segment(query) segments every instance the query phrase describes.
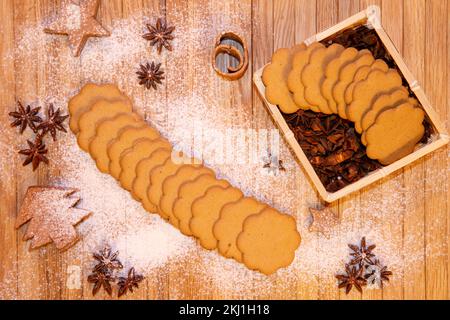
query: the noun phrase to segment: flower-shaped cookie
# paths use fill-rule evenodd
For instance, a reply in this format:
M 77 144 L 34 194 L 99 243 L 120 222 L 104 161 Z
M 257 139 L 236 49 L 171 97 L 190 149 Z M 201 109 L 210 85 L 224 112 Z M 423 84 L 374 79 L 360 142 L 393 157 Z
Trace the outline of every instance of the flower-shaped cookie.
M 248 268 L 259 271 L 267 275 L 272 274 L 280 268 L 285 267 L 292 263 L 295 256 L 295 252 L 301 241 L 301 237 L 297 230 L 295 219 L 288 215 L 282 214 L 272 208 L 266 208 L 258 214 L 249 216 L 244 222 L 243 226 L 243 230 L 238 237 L 237 242 L 237 247 L 242 253 L 243 262 Z

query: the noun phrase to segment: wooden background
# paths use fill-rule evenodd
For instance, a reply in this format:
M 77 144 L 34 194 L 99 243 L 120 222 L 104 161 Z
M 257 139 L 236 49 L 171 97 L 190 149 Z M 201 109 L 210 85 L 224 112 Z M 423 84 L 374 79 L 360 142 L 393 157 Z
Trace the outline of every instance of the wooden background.
M 100 20 L 108 25 L 113 19 L 126 17 L 137 11 L 153 15 L 164 12 L 173 24 L 180 25 L 192 20 L 200 22 L 206 12 L 221 10 L 223 14 L 236 13 L 245 18 L 239 21 L 249 43 L 251 61 L 247 75 L 238 82 L 222 83 L 220 89 L 224 95 L 236 96 L 239 103 L 247 106 L 254 127 L 271 127 L 272 123 L 252 83 L 252 73 L 268 62 L 273 51 L 280 47 L 291 46 L 365 8 L 370 4 L 378 4 L 382 9 L 382 23 L 413 72 L 422 84 L 432 104 L 442 120 L 448 122 L 450 94 L 449 76 L 450 60 L 450 1 L 444 0 L 220 0 L 213 1 L 198 0 L 109 0 L 102 3 L 99 14 Z M 401 220 L 395 225 L 385 225 L 393 232 L 417 234 L 417 242 L 403 244 L 404 252 L 412 249 L 423 250 L 423 255 L 411 270 L 407 270 L 384 290 L 368 291 L 361 294 L 354 292 L 347 296 L 338 290 L 332 277 L 328 282 L 319 281 L 305 290 L 299 283 L 296 295 L 286 294 L 281 287 L 271 293 L 255 294 L 260 298 L 307 299 L 448 299 L 450 295 L 449 265 L 449 234 L 448 149 L 444 148 L 404 169 L 399 175 L 405 189 L 420 195 L 406 202 Z M 85 281 L 79 291 L 66 288 L 67 266 L 79 264 L 83 258 L 69 252 L 60 254 L 52 247 L 40 251 L 28 252 L 28 244 L 20 240 L 22 232 L 14 230 L 14 222 L 18 207 L 28 186 L 39 183 L 44 184 L 49 174 L 45 167 L 32 174 L 30 170 L 20 170 L 22 158 L 12 157 L 0 166 L 0 281 L 9 273 L 17 275 L 14 282 L 8 284 L 9 298 L 54 299 L 89 299 L 91 288 Z M 45 89 L 46 76 L 55 70 L 47 70 L 34 61 L 25 60 L 19 56 L 6 56 L 5 52 L 14 52 L 15 36 L 23 22 L 34 22 L 58 11 L 59 0 L 0 0 L 0 7 L 0 99 L 0 120 L 4 127 L 10 121 L 7 114 L 17 97 L 30 98 Z M 147 279 L 142 289 L 128 298 L 167 299 L 174 279 L 169 277 L 162 279 Z M 383 196 L 365 189 L 334 204 L 333 208 L 342 213 L 345 208 L 363 208 L 370 198 Z M 207 296 L 198 296 L 193 282 L 185 291 L 183 298 L 246 298 L 226 294 L 217 289 Z M 318 196 L 310 189 L 301 194 L 307 201 L 318 202 Z M 80 82 L 81 75 L 71 74 L 64 80 L 71 85 Z M 182 17 L 174 13 L 180 8 L 188 8 L 191 16 Z M 356 224 L 364 218 L 362 212 L 360 216 L 345 216 L 340 219 L 354 219 Z M 170 87 L 171 70 L 167 66 L 168 87 Z M 435 190 L 435 181 L 443 181 L 444 185 Z M 172 277 L 176 278 L 181 271 L 174 271 Z M 207 10 L 196 11 L 201 6 Z M 245 8 L 245 12 L 235 12 Z M 171 88 L 166 88 L 169 96 Z M 384 192 L 390 192 L 386 186 Z M 38 54 L 45 54 L 45 49 Z

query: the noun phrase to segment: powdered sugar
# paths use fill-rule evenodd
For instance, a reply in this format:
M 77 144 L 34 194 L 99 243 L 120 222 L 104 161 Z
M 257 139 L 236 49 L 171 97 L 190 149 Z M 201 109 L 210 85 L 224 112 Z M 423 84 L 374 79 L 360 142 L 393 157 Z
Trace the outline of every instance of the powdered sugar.
M 249 270 L 243 265 L 201 248 L 193 239 L 185 236 L 157 216 L 146 212 L 111 176 L 100 173 L 88 155 L 80 150 L 72 133 L 61 135 L 58 143 L 49 143 L 50 153 L 49 184 L 77 188 L 82 201 L 78 206 L 94 212 L 89 219 L 77 227 L 83 242 L 70 250 L 86 256 L 107 244 L 120 251 L 120 258 L 126 267 L 134 266 L 148 277 L 166 272 L 166 267 L 176 268 L 206 285 L 198 289 L 197 295 L 207 294 L 214 290 L 220 290 L 225 297 L 296 296 L 299 290 L 320 279 L 329 279 L 342 269 L 348 255 L 347 243 L 358 243 L 363 235 L 371 243 L 377 243 L 376 254 L 397 276 L 423 259 L 423 248 L 413 245 L 417 237 L 422 237 L 417 226 L 415 233 L 404 234 L 395 228 L 404 217 L 423 188 L 416 193 L 404 187 L 402 179 L 394 176 L 384 180 L 362 195 L 361 206 L 345 208 L 340 217 L 341 222 L 326 238 L 307 231 L 308 206 L 317 204 L 313 197 L 303 198 L 311 186 L 281 138 L 278 144 L 250 143 L 253 129 L 270 137 L 274 129 L 272 125 L 254 124 L 250 107 L 244 103 L 236 90 L 236 97 L 225 96 L 216 90 L 217 86 L 229 89 L 229 83 L 211 86 L 217 79 L 209 64 L 210 45 L 218 32 L 231 29 L 245 35 L 243 18 L 237 14 L 233 16 L 211 16 L 197 25 L 190 22 L 176 26 L 173 52 L 159 56 L 141 37 L 145 29 L 144 22 L 155 21 L 153 17 L 132 16 L 112 22 L 110 37 L 89 40 L 79 61 L 71 56 L 64 38 L 43 34 L 41 24 L 23 26 L 16 44 L 16 54 L 26 58 L 41 47 L 49 46 L 56 52 L 44 62 L 55 69 L 55 74 L 49 75 L 46 84 L 47 90 L 40 90 L 35 100 L 41 103 L 54 100 L 56 106 L 66 106 L 68 98 L 78 91 L 80 83 L 68 84 L 60 79 L 61 74 L 77 74 L 82 82 L 116 82 L 133 100 L 135 109 L 181 150 L 190 151 L 195 137 L 189 133 L 201 132 L 204 138 L 202 147 L 217 143 L 228 136 L 234 138 L 225 144 L 225 149 L 232 146 L 233 156 L 244 155 L 260 161 L 213 161 L 213 153 L 203 152 L 205 162 L 217 172 L 218 176 L 226 178 L 250 196 L 254 196 L 282 211 L 296 216 L 299 230 L 302 235 L 302 243 L 291 266 L 269 277 Z M 145 91 L 137 85 L 135 72 L 139 64 L 148 60 L 162 61 L 167 72 L 166 91 Z M 277 148 L 287 171 L 274 175 L 263 168 L 263 158 L 267 156 L 267 147 L 273 151 Z M 447 192 L 446 175 L 431 174 L 441 180 L 436 183 L 425 180 L 431 191 Z M 6 167 L 4 159 L 16 154 L 9 147 L 11 140 L 0 140 L 0 150 L 2 154 L 1 171 Z M 183 297 L 182 278 L 172 281 L 169 294 L 171 298 Z M 184 21 L 185 10 L 174 11 L 171 16 L 178 21 Z M 82 267 L 87 273 L 92 266 L 92 261 L 85 259 Z M 238 130 L 244 130 L 247 140 L 239 140 Z M 1 129 L 10 137 L 15 135 L 14 129 Z M 414 249 L 406 254 L 402 251 L 404 245 Z M 436 250 L 433 255 L 443 254 Z M 283 293 L 275 292 L 282 287 Z
M 51 162 L 51 170 L 56 170 L 61 167 L 65 168 L 64 172 L 56 179 L 50 178 L 50 183 L 78 188 L 82 201 L 79 206 L 94 211 L 93 216 L 78 228 L 80 233 L 84 234 L 83 240 L 87 250 L 94 251 L 99 249 L 102 245 L 108 244 L 122 252 L 121 256 L 135 257 L 130 261 L 123 259 L 143 270 L 164 264 L 168 258 L 174 255 L 180 255 L 193 245 L 191 241 L 169 226 L 156 215 L 149 214 L 141 207 L 140 203 L 132 200 L 130 194 L 124 191 L 110 175 L 100 173 L 88 154 L 80 152 L 76 142 L 72 138 L 65 141 L 64 146 L 54 151 L 53 157 L 63 160 L 58 163 Z
M 116 240 L 115 246 L 121 253 L 121 257 L 129 266 L 133 266 L 138 269 L 146 271 L 151 270 L 163 265 L 168 262 L 169 258 L 182 257 L 185 255 L 189 255 L 190 251 L 195 249 L 195 245 L 192 239 L 187 239 L 176 229 L 166 223 L 160 223 L 159 217 L 155 216 L 148 216 L 148 221 L 142 221 L 140 228 L 133 227 L 129 232 L 123 235 Z
M 68 30 L 76 30 L 80 29 L 81 25 L 81 9 L 79 5 L 74 4 L 70 3 L 66 8 L 66 18 L 67 26 Z

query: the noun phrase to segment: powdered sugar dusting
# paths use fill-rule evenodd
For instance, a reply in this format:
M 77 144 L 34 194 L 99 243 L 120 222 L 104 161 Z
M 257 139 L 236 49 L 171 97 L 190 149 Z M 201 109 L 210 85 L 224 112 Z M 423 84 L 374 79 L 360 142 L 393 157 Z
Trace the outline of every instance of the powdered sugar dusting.
M 12 142 L 5 138 L 1 131 L 4 129 L 0 129 L 0 152 L 2 160 L 0 162 L 0 169 L 2 180 L 1 178 L 0 184 L 9 185 L 10 180 L 12 175 L 8 174 L 11 170 L 10 165 L 16 157 L 17 153 L 15 149 L 11 146 Z M 8 161 L 5 159 L 10 159 Z
M 138 269 L 146 271 L 154 269 L 167 263 L 170 258 L 177 257 L 182 257 L 189 254 L 191 250 L 194 250 L 195 246 L 192 239 L 187 239 L 177 230 L 167 223 L 158 223 L 159 218 L 153 217 L 147 221 L 142 221 L 141 228 L 134 227 L 127 233 L 117 238 L 115 246 L 121 253 L 121 257 L 130 267 L 133 266 Z
M 193 244 L 191 240 L 183 236 L 156 215 L 150 214 L 144 210 L 139 202 L 132 200 L 130 194 L 122 189 L 114 179 L 108 175 L 100 173 L 88 154 L 80 152 L 73 138 L 64 142 L 64 147 L 54 150 L 53 157 L 63 159 L 59 164 L 51 163 L 51 170 L 56 170 L 61 167 L 65 168 L 64 172 L 56 179 L 50 178 L 50 183 L 60 185 L 75 187 L 80 189 L 79 195 L 83 199 L 79 207 L 88 208 L 94 212 L 93 216 L 85 223 L 79 226 L 79 230 L 84 236 L 85 249 L 93 252 L 97 250 L 103 245 L 107 244 L 121 251 L 121 257 L 127 256 L 131 259 L 123 259 L 137 268 L 144 270 L 163 265 L 169 257 L 181 255 L 189 251 Z
M 293 280 L 299 281 L 304 285 L 317 281 L 327 281 L 339 272 L 343 271 L 345 263 L 348 263 L 349 248 L 347 244 L 358 244 L 363 236 L 367 238 L 369 243 L 374 243 L 378 245 L 374 252 L 378 258 L 394 272 L 394 277 L 401 277 L 404 269 L 413 266 L 424 258 L 423 250 L 409 251 L 405 254 L 402 240 L 411 244 L 413 241 L 417 241 L 418 234 L 409 234 L 405 235 L 392 233 L 385 229 L 390 225 L 396 224 L 403 219 L 403 208 L 406 200 L 405 191 L 397 181 L 393 180 L 389 190 L 395 189 L 399 191 L 383 196 L 381 203 L 375 200 L 367 206 L 368 210 L 361 225 L 355 228 L 353 220 L 348 218 L 358 214 L 354 209 L 348 209 L 343 212 L 340 224 L 332 230 L 327 237 L 308 232 L 307 223 L 308 213 L 302 210 L 297 218 L 298 228 L 302 236 L 302 243 L 296 254 L 295 260 L 288 268 L 278 271 L 276 275 L 267 277 L 250 271 L 244 267 L 239 267 L 233 262 L 229 260 L 225 261 L 221 258 L 211 253 L 202 253 L 202 277 L 210 278 L 217 286 L 226 291 L 250 294 L 256 292 L 263 294 L 270 292 L 272 286 L 275 281 L 278 287 L 282 282 L 288 291 Z M 375 195 L 380 190 L 374 190 Z
M 120 258 L 126 268 L 133 266 L 149 278 L 176 270 L 184 276 L 170 282 L 169 298 L 184 298 L 182 284 L 189 277 L 208 284 L 198 289 L 195 295 L 207 295 L 216 289 L 225 297 L 255 297 L 277 295 L 282 287 L 284 296 L 295 297 L 300 290 L 305 290 L 321 279 L 329 279 L 342 270 L 348 255 L 348 243 L 358 243 L 363 235 L 371 243 L 378 244 L 375 253 L 394 273 L 394 279 L 423 259 L 423 249 L 413 245 L 420 233 L 420 225 L 414 226 L 416 233 L 402 233 L 390 228 L 402 221 L 423 189 L 416 192 L 404 187 L 402 179 L 391 177 L 372 187 L 364 195 L 363 207 L 349 207 L 342 212 L 340 224 L 325 237 L 307 231 L 308 207 L 319 204 L 309 202 L 302 197 L 310 184 L 283 141 L 268 145 L 274 149 L 278 148 L 286 170 L 275 175 L 262 167 L 262 160 L 267 154 L 267 144 L 251 142 L 252 129 L 263 131 L 267 141 L 274 134 L 272 125 L 256 128 L 252 120 L 251 108 L 238 97 L 233 99 L 220 93 L 211 83 L 219 80 L 210 68 L 209 53 L 214 38 L 220 31 L 233 29 L 241 34 L 246 34 L 242 15 L 213 15 L 196 24 L 191 21 L 176 26 L 173 52 L 165 52 L 160 56 L 141 37 L 145 30 L 145 22 L 154 22 L 155 18 L 137 15 L 113 21 L 110 27 L 111 36 L 89 40 L 81 56 L 81 62 L 71 56 L 65 38 L 43 33 L 41 24 L 24 25 L 16 42 L 16 54 L 25 57 L 48 45 L 56 52 L 46 58 L 45 64 L 58 70 L 47 76 L 46 90 L 39 90 L 35 103 L 54 102 L 56 106 L 66 106 L 68 98 L 78 91 L 80 85 L 89 82 L 115 82 L 132 98 L 136 110 L 141 114 L 179 149 L 199 153 L 198 149 L 190 150 L 195 136 L 188 134 L 201 132 L 204 139 L 199 146 L 209 152 L 203 152 L 205 162 L 216 171 L 219 177 L 227 178 L 247 195 L 255 197 L 282 211 L 296 216 L 302 242 L 292 265 L 268 277 L 249 270 L 243 265 L 201 248 L 192 238 L 186 237 L 156 215 L 148 213 L 110 176 L 99 172 L 89 155 L 80 150 L 72 133 L 61 135 L 57 143 L 49 142 L 49 184 L 78 188 L 81 199 L 79 206 L 93 212 L 91 218 L 76 227 L 83 241 L 70 249 L 87 257 L 107 244 L 120 252 Z M 166 88 L 171 93 L 165 101 L 166 91 L 146 91 L 137 85 L 135 73 L 139 64 L 148 60 L 162 61 L 167 72 Z M 4 160 L 17 154 L 9 147 L 15 134 L 13 129 L 0 128 L 0 150 L 2 157 L 0 168 L 1 172 L 8 166 Z M 428 171 L 428 176 L 420 177 L 432 189 L 425 192 L 448 192 L 447 175 Z M 224 142 L 226 148 L 232 146 L 234 158 L 230 161 L 216 161 L 210 147 L 231 136 L 233 140 Z M 60 80 L 61 74 L 75 74 L 81 77 L 80 83 L 68 84 Z M 189 14 L 184 8 L 169 13 L 176 21 L 184 21 Z M 9 296 L 6 291 L 10 280 L 8 275 L 0 281 L 0 297 Z M 89 272 L 93 262 L 88 258 L 82 262 L 84 273 Z M 241 155 L 256 161 L 237 161 Z M 246 140 L 240 140 L 239 131 L 243 129 Z M 354 216 L 364 218 L 355 226 Z M 404 254 L 403 245 L 414 249 Z M 12 58 L 13 52 L 3 58 Z M 437 250 L 434 255 L 444 254 Z M 419 171 L 411 170 L 415 176 Z M 189 63 L 185 58 L 189 54 Z

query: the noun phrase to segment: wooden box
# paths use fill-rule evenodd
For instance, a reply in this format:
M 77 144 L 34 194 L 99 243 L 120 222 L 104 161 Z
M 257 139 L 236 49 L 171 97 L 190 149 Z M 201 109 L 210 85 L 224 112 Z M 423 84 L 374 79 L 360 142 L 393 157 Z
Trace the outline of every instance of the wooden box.
M 433 133 L 428 143 L 417 148 L 415 152 L 391 164 L 373 172 L 353 183 L 335 192 L 328 192 L 316 173 L 279 110 L 277 106 L 269 103 L 265 98 L 265 87 L 261 79 L 262 74 L 264 67 L 255 72 L 253 80 L 271 116 L 289 145 L 308 174 L 323 200 L 327 202 L 332 202 L 350 194 L 363 188 L 422 157 L 447 144 L 449 140 L 449 138 L 444 126 L 439 120 L 437 115 L 431 106 L 421 86 L 410 71 L 393 43 L 381 25 L 380 10 L 378 6 L 370 6 L 365 10 L 310 38 L 304 42 L 308 45 L 317 41 L 321 41 L 338 34 L 348 29 L 363 25 L 375 30 L 381 41 L 397 65 L 401 73 L 408 83 L 412 92 L 413 92 L 425 111 L 427 118 L 433 129 Z

